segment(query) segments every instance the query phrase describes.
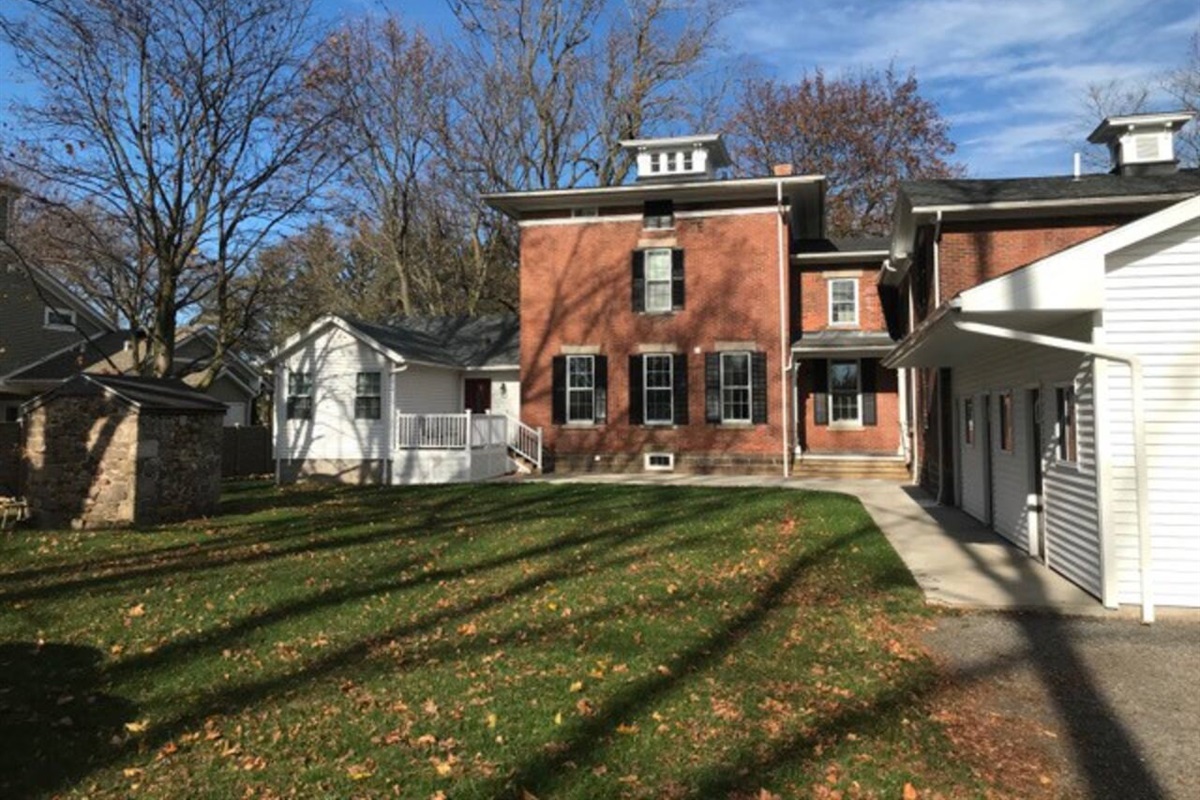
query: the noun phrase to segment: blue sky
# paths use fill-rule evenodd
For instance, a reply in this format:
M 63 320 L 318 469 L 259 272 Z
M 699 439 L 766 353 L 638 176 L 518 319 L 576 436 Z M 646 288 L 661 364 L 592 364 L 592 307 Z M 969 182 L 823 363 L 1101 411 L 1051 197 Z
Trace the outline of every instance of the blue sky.
M 1073 154 L 1096 121 L 1083 117 L 1080 98 L 1089 83 L 1121 79 L 1146 80 L 1184 62 L 1190 37 L 1200 28 L 1200 2 L 1193 0 L 934 0 L 743 0 L 722 31 L 732 56 L 755 59 L 770 73 L 785 80 L 820 66 L 828 72 L 883 67 L 892 61 L 902 73 L 914 69 L 925 96 L 933 100 L 951 123 L 959 157 L 973 176 L 988 177 L 1068 173 Z M 317 13 L 332 18 L 391 9 L 434 32 L 454 35 L 454 21 L 443 0 L 317 0 Z M 0 52 L 0 66 L 10 78 L 0 90 L 0 102 L 23 91 L 20 74 L 13 72 L 10 55 Z

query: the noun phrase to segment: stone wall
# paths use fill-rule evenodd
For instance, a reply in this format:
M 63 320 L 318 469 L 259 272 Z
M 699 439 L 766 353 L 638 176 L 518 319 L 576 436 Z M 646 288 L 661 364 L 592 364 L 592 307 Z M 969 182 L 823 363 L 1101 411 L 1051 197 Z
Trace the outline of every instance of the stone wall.
M 26 417 L 24 445 L 25 493 L 35 522 L 42 527 L 92 527 L 135 522 L 135 478 L 137 467 L 138 416 L 128 405 L 108 397 L 65 397 L 53 400 L 37 408 Z
M 149 524 L 212 514 L 216 509 L 220 487 L 222 415 L 218 413 L 190 414 L 138 413 L 137 409 L 110 397 L 63 396 L 51 399 L 27 416 L 24 441 L 25 491 L 35 522 L 43 527 L 87 528 L 134 524 Z
M 136 523 L 152 523 L 206 516 L 215 513 L 220 492 L 223 416 L 219 414 L 176 414 L 145 412 L 141 413 L 136 508 Z

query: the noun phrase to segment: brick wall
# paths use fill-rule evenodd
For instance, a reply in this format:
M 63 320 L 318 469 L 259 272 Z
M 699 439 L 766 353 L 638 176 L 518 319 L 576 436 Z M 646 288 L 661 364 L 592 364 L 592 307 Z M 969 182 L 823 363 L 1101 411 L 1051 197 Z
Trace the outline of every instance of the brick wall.
M 881 367 L 877 358 L 861 362 L 876 369 L 876 395 L 877 425 L 855 427 L 843 427 L 815 424 L 812 391 L 812 374 L 807 362 L 801 361 L 799 375 L 799 406 L 801 419 L 800 444 L 805 452 L 896 455 L 900 446 L 899 409 L 897 372 Z
M 783 359 L 779 341 L 780 296 L 776 214 L 762 213 L 677 220 L 674 231 L 643 231 L 640 220 L 526 227 L 522 231 L 521 266 L 521 302 L 522 416 L 527 423 L 544 428 L 546 444 L 561 466 L 599 455 L 602 462 L 615 461 L 607 456 L 658 450 L 711 455 L 714 462 L 734 456 L 782 461 L 783 401 L 779 379 Z M 767 356 L 768 425 L 725 427 L 705 423 L 704 353 L 714 351 L 718 341 L 751 341 Z M 688 355 L 689 425 L 668 427 L 629 426 L 628 357 L 649 344 L 668 346 Z M 608 423 L 586 429 L 551 424 L 552 359 L 567 346 L 597 346 L 608 358 Z M 631 309 L 631 251 L 655 245 L 681 247 L 685 254 L 686 307 L 671 314 L 636 314 Z
M 963 223 L 944 226 L 939 251 L 940 296 L 943 303 L 962 291 L 984 281 L 1009 272 L 1110 230 L 1126 220 L 1107 219 L 1013 222 L 999 224 L 995 222 Z
M 806 265 L 802 268 L 794 268 L 798 273 L 799 299 L 800 331 L 818 331 L 832 328 L 844 330 L 844 326 L 831 326 L 829 318 L 829 281 L 833 278 L 856 278 L 858 285 L 859 322 L 857 329 L 871 331 L 886 331 L 886 323 L 876 285 L 878 266 L 873 268 Z

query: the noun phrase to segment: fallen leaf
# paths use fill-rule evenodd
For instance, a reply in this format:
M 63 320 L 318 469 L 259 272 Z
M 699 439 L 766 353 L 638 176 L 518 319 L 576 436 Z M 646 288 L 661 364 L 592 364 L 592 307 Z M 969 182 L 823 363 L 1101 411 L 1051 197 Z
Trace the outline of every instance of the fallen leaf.
M 912 783 L 906 782 L 903 788 L 903 795 L 902 793 L 903 800 L 918 800 L 919 795 Z
M 129 722 L 124 725 L 125 730 L 135 734 L 145 732 L 148 727 L 148 722 L 144 721 L 138 722 Z
M 139 603 L 127 610 L 126 614 L 130 617 L 142 617 L 145 613 L 145 609 L 144 604 Z
M 576 681 L 571 684 L 569 688 L 570 692 L 575 693 L 582 691 L 584 687 L 583 681 Z

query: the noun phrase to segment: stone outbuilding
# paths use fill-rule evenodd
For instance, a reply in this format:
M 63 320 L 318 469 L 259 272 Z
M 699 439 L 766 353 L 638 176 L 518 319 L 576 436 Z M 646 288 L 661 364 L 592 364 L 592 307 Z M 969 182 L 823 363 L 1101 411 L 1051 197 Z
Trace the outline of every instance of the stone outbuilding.
M 40 526 L 85 528 L 165 522 L 215 513 L 220 491 L 222 428 L 225 405 L 174 380 L 80 374 L 22 407 L 24 425 L 23 464 L 25 492 L 34 521 Z

